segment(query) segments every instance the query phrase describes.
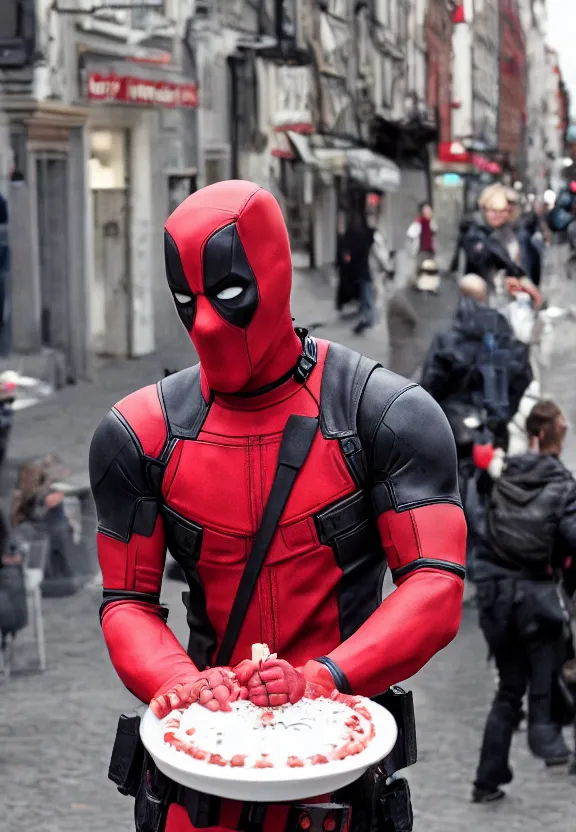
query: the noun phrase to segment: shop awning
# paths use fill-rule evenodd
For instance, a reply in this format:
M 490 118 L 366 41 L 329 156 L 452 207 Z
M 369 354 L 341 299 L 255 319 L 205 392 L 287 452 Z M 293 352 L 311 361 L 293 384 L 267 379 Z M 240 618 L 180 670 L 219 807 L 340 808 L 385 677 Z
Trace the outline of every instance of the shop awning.
M 295 158 L 294 149 L 289 140 L 285 132 L 272 133 L 272 138 L 271 155 L 277 158 L 287 159 L 291 160 Z
M 318 159 L 315 154 L 310 145 L 310 141 L 307 135 L 305 135 L 291 131 L 285 131 L 295 149 L 301 161 L 305 164 L 311 167 L 318 167 L 319 165 Z
M 369 191 L 382 192 L 395 192 L 399 190 L 401 178 L 399 167 L 389 159 L 366 148 L 356 148 L 346 151 L 350 178 L 362 185 Z

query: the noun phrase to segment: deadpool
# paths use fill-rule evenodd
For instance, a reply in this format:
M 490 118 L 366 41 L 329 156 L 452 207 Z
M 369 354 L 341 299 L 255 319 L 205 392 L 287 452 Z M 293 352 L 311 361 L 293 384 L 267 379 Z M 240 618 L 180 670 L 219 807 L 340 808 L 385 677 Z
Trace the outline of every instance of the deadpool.
M 292 268 L 288 234 L 279 205 L 270 193 L 251 182 L 226 180 L 190 195 L 166 220 L 164 241 L 167 282 L 178 314 L 198 354 L 199 363 L 129 395 L 113 407 L 95 432 L 90 451 L 90 478 L 98 516 L 98 552 L 103 577 L 102 630 L 115 669 L 125 686 L 159 717 L 195 701 L 212 710 L 227 710 L 238 697 L 272 706 L 297 701 L 307 690 L 311 696 L 340 694 L 379 697 L 413 675 L 457 636 L 462 608 L 466 528 L 458 492 L 456 450 L 444 412 L 421 387 L 340 344 L 313 338 L 293 323 L 290 307 Z M 309 811 L 282 804 L 245 804 L 212 797 L 179 786 L 160 773 L 138 742 L 138 731 L 125 724 L 118 732 L 110 772 L 124 794 L 134 795 L 137 832 L 190 832 L 195 829 L 283 832 L 290 829 L 354 829 L 355 809 L 337 794 L 307 801 Z M 170 631 L 160 595 L 167 549 L 182 568 L 188 587 L 184 595 L 189 633 L 187 650 Z M 277 657 L 264 670 L 250 660 L 252 644 L 266 644 Z M 383 577 L 389 568 L 397 589 L 383 599 Z M 252 585 L 246 592 L 246 573 L 252 569 Z M 262 562 L 253 568 L 257 548 Z M 336 813 L 326 820 L 326 805 Z

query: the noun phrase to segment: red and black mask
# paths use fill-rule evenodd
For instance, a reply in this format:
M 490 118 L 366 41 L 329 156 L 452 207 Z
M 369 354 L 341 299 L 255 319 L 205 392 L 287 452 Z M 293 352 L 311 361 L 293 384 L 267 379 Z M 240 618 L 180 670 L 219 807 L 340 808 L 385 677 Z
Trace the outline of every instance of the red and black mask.
M 272 381 L 287 368 L 281 366 L 284 353 L 288 350 L 293 356 L 297 339 L 293 331 L 289 305 L 292 273 L 290 249 L 287 231 L 279 205 L 271 194 L 252 183 L 238 180 L 221 182 L 207 187 L 191 195 L 172 213 L 165 225 L 165 257 L 168 282 L 180 317 L 197 350 L 210 389 L 225 393 L 234 393 Z

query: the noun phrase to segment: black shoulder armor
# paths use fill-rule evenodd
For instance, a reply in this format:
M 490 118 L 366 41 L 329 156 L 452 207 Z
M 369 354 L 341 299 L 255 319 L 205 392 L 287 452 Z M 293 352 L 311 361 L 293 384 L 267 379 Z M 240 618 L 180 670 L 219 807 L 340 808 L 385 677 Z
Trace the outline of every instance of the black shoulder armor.
M 92 491 L 96 504 L 99 532 L 127 543 L 133 532 L 148 537 L 152 535 L 158 514 L 163 468 L 158 461 L 145 456 L 141 445 L 134 431 L 119 412 L 112 408 L 97 429 L 91 444 L 89 458 L 89 472 Z
M 456 448 L 449 424 L 439 405 L 420 386 L 385 369 L 379 367 L 371 374 L 366 383 L 358 411 L 358 432 L 367 461 L 369 476 L 372 481 L 375 510 L 378 515 L 390 509 L 400 511 L 425 505 L 444 502 L 460 505 L 458 485 Z
M 209 410 L 210 404 L 204 400 L 201 389 L 200 376 L 200 364 L 191 367 L 170 375 L 162 380 L 159 384 L 159 393 L 168 429 L 169 439 L 196 439 L 201 430 Z

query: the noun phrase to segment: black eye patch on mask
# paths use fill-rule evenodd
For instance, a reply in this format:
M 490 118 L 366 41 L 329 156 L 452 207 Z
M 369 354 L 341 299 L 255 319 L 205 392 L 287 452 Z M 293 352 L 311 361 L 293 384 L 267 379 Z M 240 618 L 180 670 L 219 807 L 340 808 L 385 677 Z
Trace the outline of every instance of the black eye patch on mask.
M 241 328 L 246 328 L 252 319 L 258 306 L 259 296 L 256 280 L 248 261 L 235 222 L 216 231 L 208 240 L 205 246 L 203 256 L 203 278 L 205 295 L 221 317 L 228 322 Z M 227 289 L 238 289 L 242 290 L 233 297 L 221 299 L 217 296 Z
M 196 309 L 196 299 L 187 283 L 178 249 L 174 240 L 169 233 L 165 231 L 164 238 L 164 246 L 166 273 L 169 287 L 173 295 L 178 314 L 187 330 L 191 331 L 194 321 Z M 176 294 L 186 296 L 190 300 L 184 301 L 177 299 Z

